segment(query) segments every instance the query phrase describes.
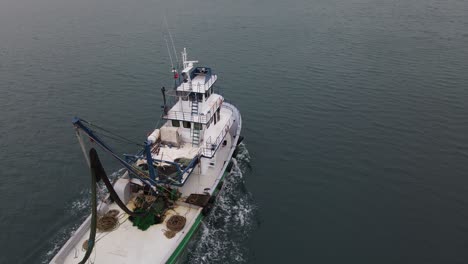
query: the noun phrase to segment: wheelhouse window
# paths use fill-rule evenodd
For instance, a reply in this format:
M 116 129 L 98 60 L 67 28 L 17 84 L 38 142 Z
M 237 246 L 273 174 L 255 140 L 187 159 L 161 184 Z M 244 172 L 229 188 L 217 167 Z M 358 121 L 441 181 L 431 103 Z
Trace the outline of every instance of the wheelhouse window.
M 214 167 L 215 165 L 215 161 L 213 158 L 211 161 L 210 159 L 209 165 L 210 167 Z
M 180 122 L 177 120 L 172 120 L 172 126 L 175 127 L 180 127 Z
M 212 88 L 209 88 L 205 93 L 205 97 L 206 99 L 210 96 L 212 92 Z
M 187 121 L 183 121 L 183 127 L 186 128 L 190 128 L 191 127 L 191 123 Z
M 202 128 L 202 124 L 200 123 L 194 123 L 194 129 L 197 130 L 201 130 Z
M 188 80 L 189 76 L 188 76 L 187 72 L 182 72 L 182 76 L 183 80 L 184 83 L 188 82 Z
M 179 97 L 184 101 L 188 101 L 190 92 L 181 91 L 177 91 L 176 94 Z

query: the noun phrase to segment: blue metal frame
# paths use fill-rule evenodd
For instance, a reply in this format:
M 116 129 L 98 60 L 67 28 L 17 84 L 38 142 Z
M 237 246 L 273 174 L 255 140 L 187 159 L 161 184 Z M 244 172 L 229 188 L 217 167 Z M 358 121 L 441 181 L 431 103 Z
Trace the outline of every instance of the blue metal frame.
M 145 147 L 135 155 L 127 154 L 123 154 L 125 161 L 120 157 L 101 139 L 88 127 L 77 117 L 75 117 L 72 122 L 75 126 L 80 129 L 85 133 L 93 140 L 97 143 L 105 150 L 108 152 L 115 158 L 130 172 L 135 175 L 146 184 L 154 186 L 157 184 L 165 184 L 170 183 L 166 180 L 158 180 L 158 171 L 152 166 L 154 162 L 162 162 L 171 164 L 176 166 L 178 173 L 177 177 L 177 181 L 171 179 L 172 182 L 169 184 L 176 186 L 183 186 L 183 183 L 181 181 L 183 176 L 189 169 L 194 168 L 200 158 L 200 154 L 194 157 L 187 167 L 182 171 L 179 163 L 157 159 L 153 159 L 151 153 L 151 143 L 145 140 Z M 149 182 L 141 178 L 141 176 L 147 177 L 148 175 L 143 172 L 138 170 L 128 162 L 135 162 L 139 159 L 145 159 L 147 160 L 149 175 Z M 193 170 L 191 171 L 187 178 L 192 174 Z
M 208 67 L 195 67 L 195 68 L 191 70 L 190 75 L 190 79 L 192 80 L 199 74 L 197 73 L 201 73 L 202 68 L 205 68 L 206 73 L 205 74 L 205 82 L 206 82 L 211 78 L 212 74 L 212 69 Z
M 152 180 L 155 181 L 157 176 L 157 171 L 155 172 L 153 165 L 153 160 L 151 150 L 151 143 L 147 141 L 145 141 L 145 146 L 146 158 L 148 166 L 149 173 Z
M 130 164 L 125 161 L 115 154 L 113 150 L 102 141 L 98 136 L 94 134 L 92 130 L 82 123 L 81 121 L 82 120 L 77 117 L 75 117 L 72 122 L 75 126 L 79 128 L 84 132 L 92 139 L 99 144 L 102 148 L 108 152 L 115 158 L 126 168 L 131 172 L 139 177 L 142 172 L 135 170 L 135 168 Z

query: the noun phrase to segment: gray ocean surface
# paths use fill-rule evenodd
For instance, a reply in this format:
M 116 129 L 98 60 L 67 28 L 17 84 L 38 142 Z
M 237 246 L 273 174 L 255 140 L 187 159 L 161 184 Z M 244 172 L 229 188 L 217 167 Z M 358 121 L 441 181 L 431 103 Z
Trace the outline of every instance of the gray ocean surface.
M 217 86 L 222 94 L 238 106 L 243 115 L 243 134 L 246 138 L 235 170 L 230 176 L 226 191 L 190 246 L 186 263 L 468 263 L 468 2 L 460 0 L 238 0 L 161 1 L 157 0 L 1 0 L 0 5 L 0 199 L 0 263 L 47 263 L 89 213 L 89 174 L 71 124 L 72 117 L 77 115 L 139 142 L 154 128 L 160 115 L 161 96 L 160 86 L 171 86 L 170 63 L 164 39 L 165 30 L 163 15 L 167 17 L 178 51 L 187 46 L 190 58 L 200 60 L 200 65 L 211 66 L 219 76 Z M 110 159 L 103 159 L 108 173 L 118 174 L 120 167 Z M 122 153 L 134 153 L 137 147 L 118 143 L 115 148 Z

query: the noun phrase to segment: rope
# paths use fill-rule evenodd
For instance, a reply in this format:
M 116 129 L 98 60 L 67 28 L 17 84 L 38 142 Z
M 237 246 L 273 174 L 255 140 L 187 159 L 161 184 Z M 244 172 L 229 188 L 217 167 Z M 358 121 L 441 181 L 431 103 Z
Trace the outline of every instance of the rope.
M 164 233 L 165 236 L 169 239 L 173 238 L 176 234 L 177 232 L 169 230 L 166 230 Z
M 176 63 L 177 67 L 181 66 L 179 65 L 179 61 L 176 49 L 175 47 L 173 38 L 170 30 L 169 27 L 166 16 L 164 14 L 164 21 L 166 25 L 166 28 L 168 32 L 172 45 L 172 46 L 174 53 L 176 61 Z M 172 64 L 172 60 L 171 58 L 171 62 Z M 166 42 L 167 44 L 167 39 Z M 169 51 L 169 46 L 168 49 Z
M 174 68 L 174 66 L 171 54 L 169 47 L 169 45 L 166 37 L 164 37 L 168 51 L 169 57 L 171 62 L 171 66 L 173 70 Z
M 85 264 L 89 258 L 92 252 L 95 245 L 96 239 L 96 231 L 98 227 L 97 210 L 97 182 L 101 179 L 103 180 L 112 198 L 122 210 L 124 210 L 127 214 L 135 216 L 145 215 L 149 212 L 135 213 L 130 211 L 120 199 L 114 189 L 103 168 L 96 151 L 94 148 L 91 148 L 89 152 L 90 160 L 91 177 L 92 207 L 92 212 L 90 230 L 89 239 L 82 245 L 84 250 L 86 246 L 86 251 L 85 255 L 79 264 Z M 117 217 L 110 214 L 115 214 L 115 212 L 109 212 L 109 214 L 99 219 L 100 227 L 106 230 L 111 230 L 117 225 L 118 221 Z
M 119 217 L 119 226 L 120 225 L 127 221 L 128 219 L 128 217 L 126 217 L 126 219 L 125 216 L 125 214 L 120 214 Z M 95 244 L 97 244 L 101 239 L 105 237 L 112 232 L 107 232 L 105 233 L 96 239 Z M 110 209 L 108 213 L 105 214 L 110 214 L 112 210 L 113 211 L 117 211 L 119 210 L 112 209 L 111 211 Z M 123 218 L 125 218 L 123 221 L 121 222 L 120 222 Z M 85 248 L 84 250 L 86 250 Z
M 80 146 L 85 158 L 88 165 L 89 168 L 90 166 L 90 161 L 86 151 L 86 148 L 84 144 L 83 139 L 80 133 L 78 128 L 76 128 L 76 135 L 78 139 Z
M 114 138 L 110 136 L 100 133 L 101 136 L 106 136 L 113 139 L 118 140 L 116 138 L 119 138 L 124 142 L 137 145 L 139 146 L 143 146 L 142 144 L 124 137 L 113 132 L 104 128 L 87 121 L 83 119 L 79 119 L 83 122 L 87 124 L 92 127 L 99 129 L 115 137 L 117 137 L 115 138 Z
M 127 169 L 135 175 L 143 182 L 151 186 L 151 184 L 146 183 L 144 179 L 141 177 L 147 178 L 145 179 L 151 180 L 147 175 L 147 174 L 142 171 L 138 168 L 130 164 L 129 164 L 123 160 L 109 149 L 105 147 L 100 143 L 97 141 L 94 142 L 99 145 L 104 151 L 108 152 L 112 156 L 120 161 L 121 161 L 122 164 L 126 164 L 130 167 L 128 167 L 124 165 Z M 91 139 L 92 139 L 90 136 L 88 137 Z M 141 175 L 139 174 L 140 172 L 141 174 Z
M 97 229 L 102 232 L 108 232 L 113 230 L 117 227 L 119 222 L 118 221 L 117 217 L 111 215 L 107 215 L 107 213 L 105 216 L 101 217 L 97 220 Z
M 185 225 L 186 221 L 186 218 L 183 216 L 178 215 L 174 215 L 170 217 L 166 224 L 167 228 L 173 231 L 177 232 L 183 229 Z
M 141 213 L 137 213 L 133 212 L 129 209 L 126 206 L 121 200 L 117 194 L 105 172 L 94 148 L 93 147 L 90 151 L 90 156 L 93 172 L 99 173 L 99 178 L 103 180 L 104 183 L 108 190 L 111 197 L 118 206 L 126 213 L 132 216 L 140 216 L 148 214 L 146 213 L 148 212 Z
M 111 136 L 103 134 L 103 133 L 98 132 L 94 131 L 94 133 L 106 138 L 112 139 L 118 142 L 130 144 L 135 145 L 142 147 L 144 147 L 144 145 L 139 143 L 134 142 L 129 140 L 122 140 L 116 137 Z
M 117 217 L 120 213 L 121 212 L 116 209 L 112 209 L 110 210 L 105 214 L 108 216 Z

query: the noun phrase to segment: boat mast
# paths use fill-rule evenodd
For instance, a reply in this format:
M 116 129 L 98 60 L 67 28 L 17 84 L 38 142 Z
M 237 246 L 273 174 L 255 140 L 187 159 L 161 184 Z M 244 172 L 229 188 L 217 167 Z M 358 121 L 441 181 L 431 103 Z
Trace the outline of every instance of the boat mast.
M 194 63 L 198 63 L 198 61 L 188 61 L 187 58 L 187 53 L 186 48 L 184 48 L 182 54 L 182 59 L 184 70 L 190 67 L 194 67 L 193 66 Z

